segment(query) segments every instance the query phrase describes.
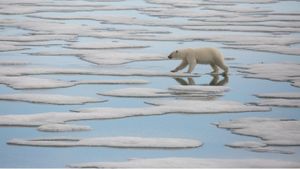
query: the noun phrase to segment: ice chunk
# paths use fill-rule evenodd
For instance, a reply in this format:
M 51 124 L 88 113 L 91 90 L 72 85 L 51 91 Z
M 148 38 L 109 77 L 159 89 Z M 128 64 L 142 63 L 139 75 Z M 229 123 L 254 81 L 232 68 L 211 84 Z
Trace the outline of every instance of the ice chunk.
M 0 52 L 15 51 L 28 49 L 29 48 L 18 46 L 16 45 L 18 44 L 11 42 L 4 42 L 6 41 L 2 42 L 1 41 Z
M 239 72 L 245 73 L 245 77 L 250 78 L 266 79 L 270 80 L 279 81 L 291 82 L 291 84 L 297 87 L 297 82 L 299 82 L 300 80 L 300 64 L 294 63 L 269 63 L 265 64 L 254 64 L 246 66 L 241 66 L 237 67 Z M 276 69 L 273 68 L 276 67 Z
M 15 94 L 0 94 L 0 100 L 19 101 L 29 102 L 36 103 L 55 104 L 59 105 L 78 104 L 90 103 L 99 102 L 103 102 L 107 100 L 101 99 L 88 97 L 78 96 L 71 96 L 52 94 L 45 94 L 25 93 L 17 93 Z
M 236 148 L 251 148 L 264 147 L 268 145 L 265 144 L 260 142 L 252 141 L 238 141 L 240 142 L 229 143 L 231 144 L 226 144 L 226 146 Z
M 300 99 L 300 93 L 298 92 L 280 92 L 276 93 L 264 93 L 256 94 L 254 95 L 260 98 L 271 98 L 286 99 Z
M 300 99 L 261 99 L 257 102 L 254 102 L 253 104 L 261 106 L 271 106 L 288 107 L 300 107 Z
M 198 114 L 221 113 L 236 113 L 240 112 L 263 111 L 270 111 L 270 108 L 266 107 L 255 106 L 245 105 L 241 103 L 237 102 L 229 101 L 207 101 L 175 100 L 174 101 L 170 100 L 160 100 L 156 101 L 150 101 L 147 103 L 158 105 L 156 106 L 137 108 L 112 108 L 108 107 L 98 108 L 87 108 L 78 110 L 74 110 L 77 112 L 53 112 L 33 114 L 21 115 L 0 115 L 0 126 L 38 126 L 51 123 L 64 123 L 69 121 L 107 119 L 124 118 L 126 117 L 139 116 L 160 115 L 170 113 L 193 113 Z
M 106 96 L 110 96 L 125 97 L 147 97 L 145 98 L 152 97 L 169 97 L 172 95 L 168 93 L 168 91 L 160 89 L 146 88 L 125 88 L 123 89 L 118 89 L 110 91 L 98 93 L 98 94 Z
M 171 138 L 153 138 L 131 137 L 96 137 L 94 138 L 84 138 L 80 139 L 74 138 L 56 138 L 34 139 L 29 140 L 17 139 L 13 139 L 7 142 L 10 144 L 15 145 L 34 146 L 57 147 L 70 147 L 81 146 L 104 147 L 110 147 L 133 148 L 192 148 L 201 146 L 202 144 L 200 141 L 191 139 Z
M 278 160 L 266 159 L 261 159 L 263 158 L 257 159 L 214 159 L 188 158 L 184 158 L 175 157 L 171 158 L 137 159 L 132 159 L 128 161 L 122 162 L 94 162 L 79 164 L 72 164 L 67 167 L 74 168 L 225 168 L 276 168 L 300 167 L 300 163 L 298 162 Z
M 221 122 L 216 125 L 220 128 L 230 129 L 232 133 L 250 136 L 258 137 L 262 139 L 262 143 L 271 146 L 300 146 L 300 131 L 298 130 L 300 127 L 300 121 L 296 120 L 273 119 L 269 118 L 244 118 L 225 122 Z
M 170 87 L 169 86 L 169 90 L 172 91 L 180 93 L 212 93 L 220 93 L 229 91 L 229 87 L 223 86 L 205 86 L 189 85 L 178 85 Z
M 98 42 L 82 43 L 78 42 L 67 46 L 67 48 L 80 49 L 109 49 L 126 48 L 145 48 L 150 46 L 142 45 L 138 45 L 125 43 L 119 42 Z
M 37 128 L 39 131 L 52 132 L 59 132 L 76 131 L 87 131 L 92 129 L 88 126 L 79 125 L 63 124 L 44 124 L 46 125 L 42 125 Z
M 86 61 L 97 64 L 107 64 L 112 65 L 119 64 L 123 64 L 136 61 L 146 61 L 159 60 L 163 60 L 167 57 L 161 54 L 147 53 L 127 52 L 121 52 L 97 50 L 87 50 L 81 49 L 83 50 L 69 50 L 49 51 L 45 51 L 34 53 L 30 53 L 31 55 L 44 56 L 76 56 L 85 61 Z
M 86 84 L 145 84 L 149 82 L 145 80 L 134 79 L 114 80 L 90 80 L 68 81 L 49 79 L 32 77 L 28 76 L 20 76 L 16 77 L 12 76 L 0 76 L 0 84 L 5 84 L 15 89 L 43 89 L 54 88 L 69 87 L 77 85 Z
M 56 67 L 36 66 L 32 66 L 28 67 L 24 66 L 5 66 L 1 67 L 0 68 L 0 75 L 5 76 L 13 76 L 30 75 L 51 74 L 74 74 L 95 75 L 100 75 L 121 76 L 158 76 L 179 77 L 198 77 L 201 75 L 195 73 L 191 74 L 187 73 L 181 73 L 163 72 L 150 70 L 140 69 L 101 69 L 81 67 L 82 68 L 66 68 Z
M 228 113 L 241 112 L 262 111 L 270 111 L 270 108 L 257 106 L 245 105 L 239 102 L 231 101 L 206 101 L 186 100 L 154 100 L 150 101 L 147 101 L 146 103 L 158 106 L 166 107 L 170 109 L 170 111 L 173 111 L 179 113 Z
M 106 96 L 127 97 L 180 97 L 200 97 L 218 95 L 222 95 L 222 93 L 229 90 L 229 88 L 228 87 L 220 86 L 193 86 L 195 85 L 187 86 L 183 86 L 177 85 L 179 86 L 175 86 L 171 87 L 167 90 L 158 89 L 152 88 L 131 88 L 117 89 L 115 90 L 98 93 L 98 94 Z

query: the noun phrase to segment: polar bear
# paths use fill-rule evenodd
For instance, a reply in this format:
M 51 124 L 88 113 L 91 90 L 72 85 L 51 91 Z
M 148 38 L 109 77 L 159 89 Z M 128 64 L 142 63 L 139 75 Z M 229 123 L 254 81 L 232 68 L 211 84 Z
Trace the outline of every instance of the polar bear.
M 213 70 L 212 74 L 217 74 L 218 72 L 218 67 L 219 67 L 224 70 L 224 74 L 225 76 L 228 72 L 228 68 L 224 63 L 224 59 L 222 55 L 217 48 L 188 48 L 187 49 L 183 49 L 174 51 L 167 57 L 170 59 L 182 60 L 181 64 L 173 70 L 170 72 L 176 72 L 183 69 L 188 65 L 189 65 L 189 67 L 187 73 L 191 73 L 197 64 L 210 64 Z

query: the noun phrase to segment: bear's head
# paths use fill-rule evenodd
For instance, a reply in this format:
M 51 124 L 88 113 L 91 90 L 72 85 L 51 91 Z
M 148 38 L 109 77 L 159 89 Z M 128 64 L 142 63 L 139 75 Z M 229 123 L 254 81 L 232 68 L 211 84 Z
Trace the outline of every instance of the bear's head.
M 181 55 L 183 54 L 178 50 L 174 51 L 167 57 L 170 59 L 180 59 L 183 57 Z

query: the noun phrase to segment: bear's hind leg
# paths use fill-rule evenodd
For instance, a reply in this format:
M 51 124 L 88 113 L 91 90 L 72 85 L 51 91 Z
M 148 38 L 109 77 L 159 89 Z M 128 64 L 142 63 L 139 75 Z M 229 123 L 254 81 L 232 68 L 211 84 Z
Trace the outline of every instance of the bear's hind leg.
M 228 70 L 229 70 L 227 66 L 223 63 L 222 63 L 218 65 L 223 71 L 224 69 L 224 73 L 222 74 L 227 75 L 228 74 Z
M 212 70 L 211 74 L 218 74 L 218 69 L 217 65 L 213 64 L 210 64 L 211 68 L 212 66 L 213 72 Z

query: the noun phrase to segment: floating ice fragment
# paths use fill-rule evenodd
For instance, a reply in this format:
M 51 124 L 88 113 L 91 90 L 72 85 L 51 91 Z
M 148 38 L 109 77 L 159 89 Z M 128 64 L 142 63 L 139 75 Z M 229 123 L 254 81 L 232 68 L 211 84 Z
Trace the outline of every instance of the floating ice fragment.
M 24 66 L 6 66 L 4 67 L 0 67 L 0 75 L 3 76 L 12 76 L 31 75 L 52 74 L 73 74 L 94 75 L 99 75 L 120 76 L 157 76 L 178 77 L 198 77 L 201 75 L 196 73 L 191 74 L 187 73 L 179 73 L 163 72 L 150 70 L 140 69 L 105 69 L 85 68 L 87 67 L 81 68 L 68 68 L 54 67 L 36 66 L 32 66 L 28 67 Z
M 193 85 L 187 86 L 183 86 L 177 85 L 179 86 L 175 86 L 171 87 L 167 90 L 158 89 L 152 88 L 131 88 L 117 89 L 115 90 L 98 93 L 98 94 L 106 96 L 125 97 L 147 97 L 145 98 L 152 97 L 202 97 L 207 96 L 222 95 L 222 93 L 228 91 L 229 89 L 228 87 L 222 86 L 199 86 Z
M 119 42 L 102 42 L 84 43 L 80 43 L 76 42 L 78 43 L 74 43 L 68 46 L 67 47 L 67 48 L 80 49 L 109 49 L 126 48 L 145 48 L 149 46 L 141 45 L 137 45 L 125 43 Z
M 146 88 L 125 88 L 123 89 L 118 89 L 110 91 L 98 93 L 98 94 L 106 96 L 110 96 L 125 97 L 146 97 L 144 98 L 153 97 L 171 97 L 171 94 L 168 93 L 168 91 L 160 89 Z
M 146 101 L 146 103 L 158 106 L 164 107 L 168 107 L 171 111 L 179 113 L 227 113 L 242 112 L 263 111 L 270 111 L 270 108 L 257 106 L 245 105 L 239 102 L 231 101 L 207 101 L 187 100 L 153 100 L 151 101 Z
M 180 92 L 185 93 L 185 92 L 190 93 L 190 92 L 197 93 L 220 93 L 229 91 L 229 87 L 223 86 L 205 86 L 189 85 L 178 85 L 170 87 L 169 86 L 169 90 L 176 92 Z
M 59 132 L 76 131 L 87 131 L 92 129 L 88 126 L 79 125 L 65 124 L 44 124 L 46 125 L 42 125 L 37 128 L 39 131 L 52 132 Z
M 232 133 L 250 136 L 258 137 L 262 139 L 262 143 L 268 146 L 300 146 L 300 131 L 298 130 L 300 127 L 300 121 L 296 120 L 275 119 L 269 118 L 244 118 L 225 122 L 220 122 L 216 125 L 221 128 L 229 129 Z
M 86 80 L 72 81 L 68 81 L 49 79 L 41 78 L 26 76 L 16 76 L 18 77 L 10 76 L 0 76 L 0 84 L 5 84 L 15 89 L 45 89 L 54 88 L 69 87 L 77 85 L 86 84 L 145 84 L 149 82 L 145 80 L 134 79 L 114 80 Z
M 123 64 L 131 62 L 140 61 L 164 60 L 167 58 L 165 56 L 161 54 L 147 53 L 125 52 L 106 51 L 100 50 L 87 50 L 82 49 L 80 50 L 68 50 L 50 51 L 46 51 L 34 53 L 30 53 L 31 55 L 44 56 L 76 56 L 85 61 L 90 62 L 96 64 L 104 65 L 109 64 L 107 65 Z
M 158 106 L 145 107 L 141 108 L 112 108 L 108 107 L 98 108 L 88 108 L 77 110 L 74 112 L 53 112 L 32 114 L 20 115 L 0 115 L 0 126 L 30 126 L 34 127 L 51 123 L 64 123 L 69 121 L 88 120 L 114 119 L 119 118 L 123 118 L 135 116 L 161 115 L 169 113 L 191 113 L 198 114 L 221 113 L 236 113 L 241 112 L 264 111 L 270 111 L 270 108 L 266 107 L 255 106 L 245 105 L 241 103 L 237 102 L 229 101 L 209 101 L 173 100 L 175 101 L 169 100 L 164 101 L 160 100 L 158 101 L 148 101 L 148 103 L 153 104 Z
M 107 100 L 102 99 L 98 99 L 89 97 L 77 96 L 71 96 L 52 94 L 45 94 L 25 93 L 18 93 L 16 94 L 0 94 L 0 100 L 16 101 L 20 101 L 36 103 L 53 104 L 61 105 L 76 104 L 92 103 L 97 102 L 103 102 Z
M 277 99 L 275 98 L 280 99 L 300 99 L 300 93 L 298 92 L 279 92 L 275 93 L 264 93 L 256 94 L 254 95 L 260 98 L 273 98 Z
M 172 158 L 136 159 L 132 159 L 128 161 L 122 162 L 94 162 L 68 165 L 68 167 L 73 168 L 225 168 L 265 168 L 263 167 L 270 168 L 276 168 L 300 167 L 300 162 L 285 161 L 281 160 L 263 159 L 212 159 L 190 158 L 184 158 L 174 157 Z
M 170 138 L 153 138 L 131 137 L 97 137 L 93 138 L 81 138 L 83 139 L 77 138 L 55 138 L 33 139 L 29 140 L 17 139 L 13 139 L 7 142 L 12 145 L 34 146 L 57 147 L 74 147 L 78 146 L 101 147 L 107 147 L 130 148 L 193 148 L 201 146 L 202 144 L 200 141 L 192 139 Z
M 261 106 L 271 106 L 288 107 L 300 107 L 300 99 L 261 99 L 257 102 L 254 102 L 253 104 Z
M 300 64 L 294 63 L 269 63 L 265 64 L 255 64 L 244 66 L 239 66 L 239 72 L 245 73 L 245 77 L 250 78 L 266 79 L 270 80 L 279 81 L 291 82 L 291 85 L 298 87 L 297 84 L 300 80 Z M 276 69 L 273 68 L 276 67 Z
M 300 107 L 300 93 L 294 92 L 280 92 L 278 93 L 266 93 L 258 94 L 254 95 L 256 96 L 264 99 L 261 99 L 257 102 L 252 103 L 256 105 L 267 106 L 273 106 L 292 107 Z

